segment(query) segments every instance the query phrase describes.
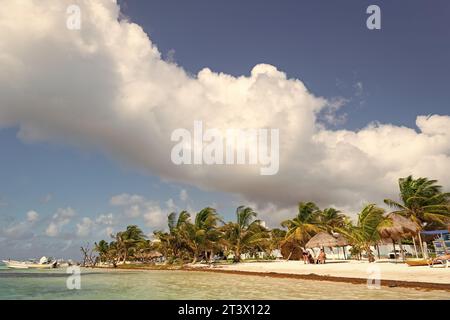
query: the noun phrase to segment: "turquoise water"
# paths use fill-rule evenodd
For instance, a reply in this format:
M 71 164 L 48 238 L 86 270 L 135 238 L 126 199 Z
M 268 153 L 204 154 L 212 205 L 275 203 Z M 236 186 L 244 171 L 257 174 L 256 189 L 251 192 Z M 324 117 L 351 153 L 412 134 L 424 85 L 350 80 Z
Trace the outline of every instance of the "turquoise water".
M 255 276 L 200 272 L 172 271 L 144 271 L 82 270 L 80 290 L 68 290 L 66 286 L 67 275 L 64 270 L 9 270 L 0 266 L 0 299 L 153 299 L 443 299 L 450 300 L 450 293 L 443 291 L 425 291 L 412 289 L 396 288 L 369 289 L 364 285 L 356 285 L 330 282 L 275 278 Z

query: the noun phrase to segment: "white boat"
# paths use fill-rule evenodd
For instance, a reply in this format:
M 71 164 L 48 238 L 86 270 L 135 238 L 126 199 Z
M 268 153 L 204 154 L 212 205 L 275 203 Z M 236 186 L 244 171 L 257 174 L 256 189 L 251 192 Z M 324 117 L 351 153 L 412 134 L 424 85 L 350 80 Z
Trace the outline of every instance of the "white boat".
M 28 267 L 25 262 L 20 261 L 8 260 L 4 260 L 2 261 L 8 268 L 19 269 L 28 269 Z
M 54 268 L 58 265 L 56 261 L 51 262 L 50 263 L 46 257 L 42 257 L 39 262 L 40 263 L 32 262 L 21 261 L 11 260 L 5 260 L 1 261 L 9 268 L 16 269 L 49 269 Z

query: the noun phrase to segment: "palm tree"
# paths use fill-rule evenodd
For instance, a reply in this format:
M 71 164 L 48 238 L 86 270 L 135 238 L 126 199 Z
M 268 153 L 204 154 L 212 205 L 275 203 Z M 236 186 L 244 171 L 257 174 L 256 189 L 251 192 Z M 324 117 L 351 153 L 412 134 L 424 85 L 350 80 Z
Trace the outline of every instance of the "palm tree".
M 173 259 L 182 258 L 181 253 L 183 253 L 183 249 L 186 249 L 188 246 L 188 241 L 189 237 L 188 234 L 190 226 L 191 225 L 189 220 L 191 216 L 189 212 L 185 211 L 181 211 L 178 215 L 174 212 L 170 213 L 168 216 L 168 221 L 169 233 L 167 237 Z
M 346 216 L 339 211 L 333 208 L 326 208 L 317 215 L 317 222 L 321 228 L 325 230 L 330 233 L 334 232 L 337 228 L 341 228 L 345 225 L 346 221 L 345 222 Z
M 270 230 L 270 240 L 268 248 L 268 254 L 272 254 L 270 253 L 274 251 L 272 250 L 281 250 L 281 245 L 286 236 L 286 230 L 284 230 L 277 228 L 273 228 L 275 229 Z
M 124 261 L 126 260 L 127 252 L 126 254 L 127 248 L 125 242 L 125 240 L 123 236 L 123 232 L 118 232 L 114 235 L 110 235 L 113 237 L 114 241 L 113 240 L 115 252 L 117 256 L 117 260 L 120 261 L 120 260 Z
M 188 230 L 188 242 L 194 254 L 193 263 L 195 263 L 201 254 L 204 253 L 205 259 L 208 259 L 208 252 L 210 253 L 209 258 L 211 259 L 214 255 L 214 251 L 217 247 L 217 241 L 219 240 L 220 234 L 219 230 L 217 229 L 217 225 L 220 219 L 215 209 L 208 207 L 198 212 L 195 218 L 194 224 L 189 224 Z
M 385 198 L 384 202 L 389 206 L 396 209 L 393 213 L 402 215 L 410 219 L 418 225 L 421 230 L 425 228 L 433 228 L 439 226 L 446 225 L 450 220 L 450 193 L 443 193 L 441 186 L 437 185 L 437 180 L 430 180 L 427 178 L 421 178 L 415 179 L 411 176 L 399 179 L 400 198 L 401 202 Z M 423 255 L 422 241 L 419 233 L 419 240 Z
M 241 259 L 241 254 L 252 249 L 256 248 L 269 237 L 267 229 L 262 224 L 260 220 L 255 220 L 257 214 L 251 207 L 239 206 L 236 211 L 236 222 L 229 222 L 223 227 L 225 244 L 233 251 L 234 257 L 234 262 L 239 262 Z
M 346 226 L 341 228 L 337 228 L 337 231 L 343 234 L 349 241 L 356 250 L 355 252 L 361 250 L 365 251 L 368 256 L 369 262 L 373 262 L 375 260 L 372 252 L 370 246 L 379 242 L 380 238 L 380 231 L 386 227 L 391 226 L 392 222 L 389 218 L 385 217 L 385 213 L 384 209 L 378 207 L 374 204 L 369 204 L 364 207 L 362 211 L 358 215 L 357 225 L 350 224 L 346 224 Z
M 130 254 L 133 255 L 134 247 L 140 242 L 145 241 L 146 237 L 142 230 L 138 226 L 134 225 L 127 226 L 127 230 L 119 232 L 114 236 L 117 248 L 118 253 L 122 258 L 123 263 L 127 261 Z
M 287 228 L 286 239 L 288 241 L 292 241 L 297 242 L 300 246 L 304 247 L 307 241 L 315 234 L 321 230 L 320 224 L 318 218 L 320 211 L 316 204 L 312 202 L 300 202 L 298 206 L 298 213 L 296 217 L 292 219 L 283 221 L 281 224 L 282 226 Z
M 104 241 L 106 240 L 102 240 L 97 243 L 94 244 L 95 246 L 94 250 L 98 252 L 99 254 L 100 261 L 103 262 L 107 261 L 107 258 L 108 252 L 110 248 L 108 242 Z

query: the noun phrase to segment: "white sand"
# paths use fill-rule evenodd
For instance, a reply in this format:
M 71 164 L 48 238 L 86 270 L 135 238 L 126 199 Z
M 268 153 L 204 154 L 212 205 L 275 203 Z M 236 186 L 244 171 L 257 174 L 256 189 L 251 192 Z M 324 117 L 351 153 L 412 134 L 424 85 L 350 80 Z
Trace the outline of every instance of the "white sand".
M 237 271 L 258 272 L 264 273 L 269 272 L 306 275 L 312 273 L 320 275 L 339 277 L 358 278 L 367 279 L 369 275 L 368 270 L 368 266 L 376 266 L 380 268 L 381 280 L 392 280 L 418 282 L 439 283 L 450 284 L 450 268 L 445 268 L 438 266 L 431 268 L 427 266 L 419 266 L 411 267 L 405 264 L 399 263 L 371 263 L 359 261 L 332 262 L 322 265 L 305 264 L 299 261 L 275 261 L 273 262 L 252 262 L 229 265 L 220 265 L 215 268 L 220 269 Z

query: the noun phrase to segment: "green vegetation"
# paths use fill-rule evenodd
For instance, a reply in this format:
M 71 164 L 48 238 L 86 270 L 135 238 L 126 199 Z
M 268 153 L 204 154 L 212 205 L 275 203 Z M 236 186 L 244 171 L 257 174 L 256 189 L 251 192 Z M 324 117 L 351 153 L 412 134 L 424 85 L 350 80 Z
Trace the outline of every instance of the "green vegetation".
M 258 258 L 260 253 L 264 253 L 264 257 L 269 259 L 272 251 L 288 243 L 292 247 L 304 248 L 305 244 L 318 232 L 341 233 L 352 245 L 351 252 L 355 257 L 365 253 L 371 262 L 375 259 L 370 247 L 379 243 L 381 239 L 380 232 L 385 228 L 389 228 L 393 222 L 383 209 L 373 204 L 366 205 L 357 216 L 355 223 L 347 216 L 333 208 L 320 209 L 314 202 L 299 202 L 297 216 L 281 222 L 282 229 L 268 229 L 261 220 L 257 219 L 258 215 L 252 208 L 243 206 L 236 208 L 236 221 L 224 222 L 214 208 L 208 207 L 197 213 L 194 220 L 188 211 L 168 214 L 167 231 L 154 231 L 154 240 L 150 241 L 138 226 L 128 226 L 126 230 L 112 235 L 113 241 L 109 242 L 102 240 L 95 244 L 95 250 L 98 254 L 98 261 L 115 265 L 125 262 L 152 262 L 162 259 L 169 265 L 180 265 L 202 261 L 211 262 L 216 256 L 225 259 L 232 257 L 233 262 L 239 262 L 243 254 L 251 258 Z M 393 213 L 400 215 L 416 223 L 421 231 L 447 226 L 450 222 L 450 193 L 443 193 L 441 187 L 436 185 L 437 181 L 424 178 L 415 179 L 410 176 L 399 179 L 400 201 L 385 199 L 385 203 L 394 209 Z M 129 264 L 128 268 L 139 268 L 139 264 Z

